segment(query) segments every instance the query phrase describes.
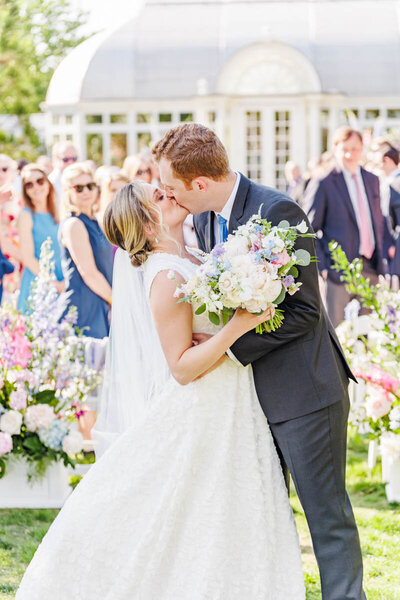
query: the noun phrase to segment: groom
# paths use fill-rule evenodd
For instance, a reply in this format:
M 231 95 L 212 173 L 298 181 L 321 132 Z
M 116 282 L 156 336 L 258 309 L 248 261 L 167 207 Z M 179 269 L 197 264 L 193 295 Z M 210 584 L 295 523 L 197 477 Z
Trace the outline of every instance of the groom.
M 345 488 L 346 437 L 349 406 L 348 379 L 353 377 L 344 357 L 333 327 L 327 316 L 320 298 L 317 267 L 313 264 L 299 269 L 300 290 L 292 297 L 288 295 L 283 304 L 285 318 L 283 324 L 276 332 L 260 335 L 254 332 L 247 333 L 231 347 L 231 357 L 244 365 L 252 364 L 258 398 L 268 420 L 282 462 L 290 472 L 307 519 L 320 572 L 323 600 L 364 600 L 362 560 L 358 534 L 351 506 Z M 179 126 L 169 131 L 156 145 L 153 152 L 160 168 L 161 181 L 167 195 L 195 215 L 194 224 L 200 248 L 208 252 L 261 209 L 262 217 L 276 225 L 283 219 L 294 225 L 308 219 L 296 203 L 279 191 L 255 184 L 242 175 L 231 170 L 225 148 L 214 132 L 201 125 L 192 123 Z M 297 247 L 307 249 L 312 256 L 316 254 L 313 238 L 299 238 Z

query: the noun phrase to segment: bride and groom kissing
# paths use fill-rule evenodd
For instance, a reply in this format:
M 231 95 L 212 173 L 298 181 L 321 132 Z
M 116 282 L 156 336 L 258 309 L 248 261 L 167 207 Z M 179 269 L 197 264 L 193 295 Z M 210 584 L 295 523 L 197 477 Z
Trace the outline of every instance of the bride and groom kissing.
M 41 544 L 23 578 L 15 600 L 243 600 L 303 600 L 305 596 L 299 543 L 285 485 L 290 472 L 307 519 L 320 572 L 323 600 L 363 600 L 361 551 L 355 520 L 345 488 L 346 436 L 349 401 L 346 387 L 352 375 L 320 298 L 316 264 L 299 269 L 300 291 L 287 297 L 282 305 L 286 319 L 277 331 L 260 335 L 253 330 L 271 315 L 268 311 L 258 316 L 239 309 L 224 327 L 213 326 L 204 315 L 196 315 L 189 304 L 175 302 L 176 285 L 190 278 L 198 265 L 183 243 L 183 222 L 189 212 L 194 214 L 194 225 L 200 249 L 207 252 L 260 210 L 263 218 L 276 225 L 284 219 L 294 226 L 307 219 L 299 206 L 279 191 L 258 185 L 230 169 L 225 147 L 213 132 L 200 124 L 184 124 L 167 132 L 154 148 L 163 189 L 135 182 L 123 187 L 106 211 L 104 221 L 107 238 L 118 247 L 114 271 L 112 325 L 102 410 L 97 423 L 99 439 L 114 440 L 71 495 Z M 296 244 L 315 256 L 313 237 L 301 237 Z

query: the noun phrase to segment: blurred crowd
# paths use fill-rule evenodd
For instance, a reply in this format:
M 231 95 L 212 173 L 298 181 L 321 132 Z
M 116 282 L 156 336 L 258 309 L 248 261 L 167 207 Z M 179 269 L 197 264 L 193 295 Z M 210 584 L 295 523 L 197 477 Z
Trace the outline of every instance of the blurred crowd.
M 131 181 L 137 180 L 158 185 L 159 173 L 150 153 L 128 156 L 123 163 L 123 168 L 96 165 L 92 160 L 80 161 L 77 150 L 71 143 L 57 143 L 53 148 L 51 158 L 43 155 L 38 157 L 35 163 L 17 162 L 5 154 L 0 154 L 0 298 L 15 297 L 14 292 L 18 291 L 17 308 L 23 313 L 29 312 L 29 297 L 32 283 L 39 270 L 40 249 L 44 240 L 51 237 L 56 279 L 55 285 L 59 293 L 69 291 L 69 302 L 78 308 L 78 326 L 86 336 L 102 338 L 108 335 L 110 306 L 112 297 L 112 281 L 113 259 L 115 251 L 104 235 L 102 227 L 104 210 L 119 189 Z M 194 235 L 190 219 L 186 225 L 188 242 L 193 243 Z
M 59 293 L 69 291 L 70 302 L 78 308 L 78 327 L 88 336 L 100 338 L 108 335 L 112 288 L 113 258 L 115 251 L 104 235 L 102 225 L 104 210 L 119 189 L 134 179 L 159 185 L 159 172 L 149 149 L 144 154 L 127 156 L 122 167 L 98 166 L 91 160 L 80 161 L 77 149 L 70 142 L 54 144 L 51 157 L 40 155 L 35 163 L 17 162 L 5 154 L 0 154 L 0 300 L 18 290 L 18 310 L 29 311 L 29 296 L 32 282 L 39 271 L 40 248 L 44 240 L 50 237 L 53 245 L 56 281 L 55 285 Z M 316 245 L 321 288 L 330 318 L 336 327 L 343 319 L 345 306 L 351 298 L 331 264 L 329 241 L 334 240 L 340 244 L 350 260 L 362 256 L 365 273 L 374 284 L 380 274 L 400 275 L 400 174 L 398 149 L 384 138 L 366 142 L 361 133 L 349 127 L 341 127 L 335 133 L 332 150 L 310 161 L 306 172 L 302 173 L 300 167 L 291 160 L 286 165 L 287 194 L 301 206 L 308 216 L 317 235 Z M 190 215 L 185 224 L 185 240 L 189 246 L 197 245 Z
M 307 171 L 302 174 L 298 165 L 291 161 L 284 166 L 287 183 L 287 192 L 305 211 L 317 236 L 316 247 L 322 294 L 331 320 L 335 327 L 343 320 L 345 307 L 353 296 L 348 293 L 340 279 L 340 274 L 332 268 L 332 264 L 329 243 L 333 240 L 339 243 L 350 261 L 361 257 L 363 261 L 363 273 L 373 285 L 378 282 L 379 275 L 400 277 L 400 184 L 399 151 L 397 146 L 383 137 L 365 142 L 361 133 L 352 127 L 342 126 L 334 133 L 332 150 L 309 162 Z

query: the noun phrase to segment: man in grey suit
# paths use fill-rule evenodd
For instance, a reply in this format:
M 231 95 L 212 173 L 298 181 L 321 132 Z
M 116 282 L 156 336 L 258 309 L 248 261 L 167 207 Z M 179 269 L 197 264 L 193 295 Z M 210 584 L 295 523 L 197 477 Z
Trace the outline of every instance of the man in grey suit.
M 294 297 L 288 296 L 282 305 L 285 316 L 284 323 L 276 332 L 262 335 L 250 331 L 231 347 L 231 357 L 243 365 L 252 364 L 256 389 L 260 403 L 267 417 L 285 471 L 289 470 L 307 518 L 320 571 L 323 600 L 364 600 L 365 596 L 362 587 L 363 570 L 359 538 L 351 506 L 345 488 L 346 437 L 349 402 L 347 391 L 349 377 L 353 377 L 346 362 L 334 330 L 325 312 L 320 297 L 316 264 L 299 269 L 300 290 Z M 167 196 L 195 214 L 194 223 L 200 248 L 208 253 L 216 242 L 221 241 L 261 209 L 262 217 L 277 225 L 283 218 L 294 226 L 305 220 L 311 231 L 306 215 L 293 200 L 276 190 L 255 184 L 242 175 L 230 169 L 225 148 L 214 132 L 199 124 L 185 124 L 169 131 L 153 150 L 160 169 L 161 180 Z M 316 255 L 313 238 L 300 238 L 298 246 Z

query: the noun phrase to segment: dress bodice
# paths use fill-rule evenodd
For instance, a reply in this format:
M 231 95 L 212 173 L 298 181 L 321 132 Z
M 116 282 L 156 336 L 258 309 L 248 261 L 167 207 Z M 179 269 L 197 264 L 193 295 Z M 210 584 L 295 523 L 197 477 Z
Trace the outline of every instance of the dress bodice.
M 195 274 L 197 266 L 189 259 L 180 257 L 176 255 L 165 253 L 155 253 L 149 256 L 144 266 L 144 280 L 147 294 L 149 297 L 152 282 L 157 274 L 162 271 L 173 271 L 180 274 L 186 281 Z M 193 332 L 200 333 L 214 334 L 221 328 L 211 323 L 206 312 L 199 315 L 195 315 L 196 305 L 192 305 L 193 315 Z

